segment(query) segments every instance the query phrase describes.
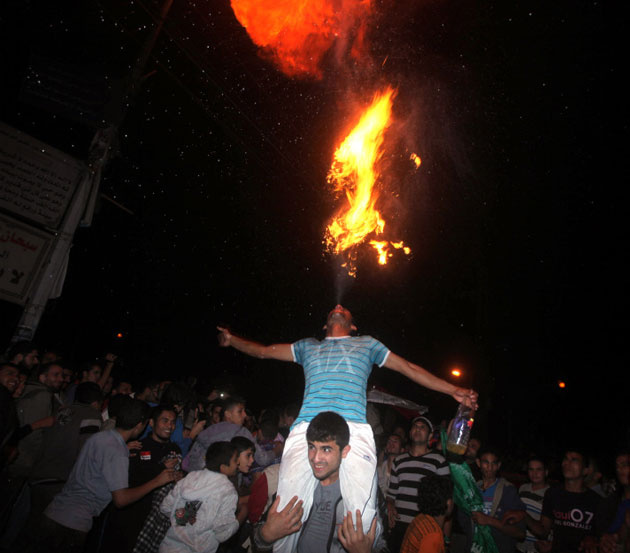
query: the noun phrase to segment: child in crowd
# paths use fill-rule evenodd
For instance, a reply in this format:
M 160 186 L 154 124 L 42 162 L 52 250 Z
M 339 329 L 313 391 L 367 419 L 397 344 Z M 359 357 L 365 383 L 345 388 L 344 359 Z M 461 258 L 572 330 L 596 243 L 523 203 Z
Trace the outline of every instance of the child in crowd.
M 160 553 L 179 553 L 187 551 L 193 552 L 214 553 L 221 542 L 225 541 L 237 531 L 239 523 L 235 516 L 238 500 L 237 493 L 229 478 L 237 475 L 238 465 L 238 454 L 236 446 L 228 442 L 214 442 L 208 449 L 206 455 L 206 468 L 189 474 L 175 486 L 162 503 L 161 508 L 162 512 L 169 517 L 171 525 L 159 549 Z

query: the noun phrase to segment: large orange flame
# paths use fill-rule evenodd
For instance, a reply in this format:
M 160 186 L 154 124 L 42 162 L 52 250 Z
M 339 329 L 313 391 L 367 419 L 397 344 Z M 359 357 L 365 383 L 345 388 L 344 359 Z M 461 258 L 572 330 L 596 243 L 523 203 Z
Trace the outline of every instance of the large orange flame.
M 335 152 L 333 163 L 328 175 L 328 181 L 337 193 L 345 192 L 347 203 L 333 219 L 326 229 L 325 243 L 329 251 L 347 256 L 344 265 L 352 276 L 356 276 L 356 246 L 364 242 L 371 236 L 377 237 L 384 233 L 385 222 L 376 208 L 378 196 L 375 186 L 378 179 L 377 167 L 383 153 L 384 134 L 390 123 L 393 99 L 395 95 L 395 90 L 390 87 L 375 95 L 371 104 L 362 114 L 359 121 Z M 396 249 L 402 249 L 407 254 L 411 251 L 401 242 L 392 243 L 386 240 L 371 239 L 369 243 L 377 251 L 379 264 L 385 264 L 391 255 L 390 246 Z
M 279 67 L 288 76 L 308 76 L 317 78 L 321 77 L 321 61 L 328 50 L 341 38 L 344 42 L 339 44 L 355 59 L 364 58 L 364 39 L 367 17 L 371 11 L 371 0 L 231 0 L 231 5 L 237 19 L 247 31 L 250 37 Z

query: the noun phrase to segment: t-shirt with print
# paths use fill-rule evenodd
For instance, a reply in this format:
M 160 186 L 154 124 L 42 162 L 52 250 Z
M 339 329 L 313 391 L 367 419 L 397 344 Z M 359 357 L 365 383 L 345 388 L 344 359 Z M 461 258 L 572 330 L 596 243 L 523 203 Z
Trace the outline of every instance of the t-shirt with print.
M 320 553 L 324 552 L 335 553 L 345 552 L 338 540 L 337 533 L 337 520 L 337 508 L 341 501 L 340 481 L 338 480 L 334 483 L 324 487 L 319 481 L 314 491 L 312 508 L 308 519 L 304 525 L 298 543 L 297 553 Z
M 347 422 L 366 423 L 366 393 L 367 381 L 374 364 L 381 366 L 385 363 L 390 351 L 377 340 L 369 336 L 344 337 L 328 337 L 322 341 L 311 338 L 298 341 L 291 345 L 294 360 L 304 367 L 305 385 L 303 404 L 294 426 L 301 422 L 310 422 L 319 412 L 330 411 L 340 414 Z
M 599 530 L 597 513 L 601 499 L 599 495 L 590 489 L 583 492 L 569 492 L 560 487 L 547 489 L 543 502 L 542 515 L 551 519 L 553 534 L 552 553 L 575 553 L 579 548 L 581 541 L 587 536 L 596 536 Z

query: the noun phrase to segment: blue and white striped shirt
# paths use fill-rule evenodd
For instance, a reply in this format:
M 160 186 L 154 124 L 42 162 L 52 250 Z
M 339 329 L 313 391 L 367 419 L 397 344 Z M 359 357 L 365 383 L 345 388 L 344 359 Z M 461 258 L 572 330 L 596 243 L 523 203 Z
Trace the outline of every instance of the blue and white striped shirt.
M 311 338 L 301 340 L 291 345 L 294 360 L 303 366 L 305 378 L 305 388 L 302 408 L 294 424 L 309 422 L 319 413 L 325 411 L 334 411 L 350 422 L 366 423 L 366 393 L 367 381 L 374 364 L 381 366 L 385 363 L 390 351 L 377 340 L 369 336 L 345 337 L 328 337 L 321 342 Z

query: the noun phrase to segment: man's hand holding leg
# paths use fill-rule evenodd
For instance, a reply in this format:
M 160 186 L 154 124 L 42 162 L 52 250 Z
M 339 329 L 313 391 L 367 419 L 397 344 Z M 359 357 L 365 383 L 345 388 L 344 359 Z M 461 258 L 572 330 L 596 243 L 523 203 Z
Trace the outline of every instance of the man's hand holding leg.
M 270 508 L 267 518 L 261 529 L 261 536 L 264 541 L 268 543 L 272 543 L 288 535 L 298 531 L 302 525 L 301 519 L 303 515 L 302 500 L 298 501 L 298 497 L 294 496 L 281 512 L 277 510 L 280 499 L 278 495 Z
M 352 517 L 350 511 L 344 518 L 343 523 L 339 526 L 338 533 L 339 540 L 348 553 L 369 553 L 375 540 L 377 520 L 374 516 L 368 535 L 364 533 L 362 523 L 361 512 L 357 508 L 356 515 L 356 530 L 352 521 Z

